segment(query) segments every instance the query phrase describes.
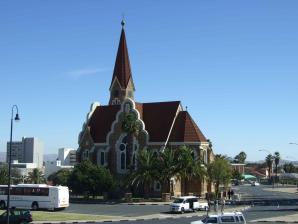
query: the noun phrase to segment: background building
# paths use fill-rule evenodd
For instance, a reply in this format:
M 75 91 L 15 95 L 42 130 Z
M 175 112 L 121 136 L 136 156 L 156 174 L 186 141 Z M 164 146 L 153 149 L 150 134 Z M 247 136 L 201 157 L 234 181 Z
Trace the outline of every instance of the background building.
M 61 163 L 61 165 L 71 165 L 71 166 L 75 165 L 76 161 L 76 150 L 75 150 L 71 148 L 61 148 L 59 149 L 58 150 L 58 158 L 57 158 Z
M 76 150 L 75 150 L 71 148 L 61 148 L 59 149 L 58 150 L 58 155 L 56 160 L 49 161 L 45 161 L 44 165 L 45 167 L 45 173 L 44 171 L 45 178 L 46 178 L 53 173 L 54 173 L 60 170 L 61 169 L 72 169 L 76 163 Z
M 28 138 L 24 137 L 23 136 L 22 141 L 16 141 L 12 142 L 11 151 L 11 161 L 18 161 L 18 163 L 35 163 L 37 168 L 42 168 L 43 166 L 43 143 L 38 138 L 34 137 L 30 137 Z M 10 142 L 7 142 L 7 148 L 6 161 L 8 162 L 9 160 L 9 156 Z

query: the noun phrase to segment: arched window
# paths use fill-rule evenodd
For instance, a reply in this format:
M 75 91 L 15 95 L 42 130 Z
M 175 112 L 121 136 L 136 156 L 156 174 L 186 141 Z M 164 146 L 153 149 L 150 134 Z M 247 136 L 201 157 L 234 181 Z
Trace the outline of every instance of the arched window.
M 130 153 L 129 151 L 128 153 L 128 141 L 127 136 L 126 134 L 122 134 L 118 140 L 116 144 L 117 154 L 117 171 L 120 173 L 127 173 L 128 169 L 130 169 L 130 164 L 132 164 L 132 168 L 135 169 L 137 168 L 137 151 L 139 147 L 139 145 L 135 137 L 134 137 L 133 141 L 133 145 Z
M 208 157 L 207 152 L 205 149 L 203 152 L 203 161 L 206 165 L 208 162 Z
M 121 152 L 121 168 L 123 171 L 126 167 L 126 156 L 124 152 Z
M 194 160 L 195 158 L 195 154 L 193 150 L 191 154 L 191 155 Z
M 195 148 L 194 150 L 193 148 L 191 155 L 194 160 L 200 159 L 198 157 L 198 153 Z
M 102 151 L 100 153 L 100 163 L 103 167 L 105 164 L 105 153 L 106 152 Z
M 87 149 L 83 151 L 82 156 L 83 161 L 84 160 L 88 160 L 89 158 L 89 150 Z

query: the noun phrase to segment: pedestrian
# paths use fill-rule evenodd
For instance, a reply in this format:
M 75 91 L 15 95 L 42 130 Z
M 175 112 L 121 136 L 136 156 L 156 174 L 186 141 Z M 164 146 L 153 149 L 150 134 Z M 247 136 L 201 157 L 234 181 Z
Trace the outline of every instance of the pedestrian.
M 229 189 L 228 192 L 228 198 L 230 201 L 231 195 L 231 189 Z
M 225 200 L 222 196 L 221 201 L 221 213 L 225 212 L 224 211 L 225 204 Z
M 214 212 L 218 212 L 219 201 L 217 198 L 214 202 Z
M 208 198 L 207 202 L 208 204 L 207 215 L 208 217 L 211 207 L 211 203 L 210 198 Z

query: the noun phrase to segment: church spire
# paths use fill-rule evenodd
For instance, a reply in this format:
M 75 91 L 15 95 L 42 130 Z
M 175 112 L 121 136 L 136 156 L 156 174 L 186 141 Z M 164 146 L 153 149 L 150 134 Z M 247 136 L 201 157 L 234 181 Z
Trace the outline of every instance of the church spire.
M 121 24 L 122 27 L 121 34 L 114 69 L 113 76 L 110 87 L 110 104 L 118 104 L 123 101 L 126 97 L 132 98 L 133 100 L 133 93 L 135 90 L 132 78 L 130 63 L 127 46 L 126 38 L 124 29 L 125 21 L 123 20 L 122 19 Z

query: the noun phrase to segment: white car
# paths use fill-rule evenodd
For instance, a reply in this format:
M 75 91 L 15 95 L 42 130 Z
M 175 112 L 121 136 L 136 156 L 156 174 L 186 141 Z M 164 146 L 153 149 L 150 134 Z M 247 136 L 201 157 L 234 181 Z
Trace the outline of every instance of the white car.
M 255 181 L 256 182 L 252 182 L 251 185 L 252 186 L 260 186 L 260 183 Z
M 173 212 L 179 212 L 183 213 L 187 211 L 208 210 L 208 203 L 206 202 L 199 201 L 199 198 L 194 196 L 184 196 L 182 197 L 176 198 L 173 203 L 170 204 L 170 211 Z
M 191 222 L 191 224 L 204 224 L 219 223 L 232 224 L 236 223 L 241 224 L 246 224 L 246 221 L 244 216 L 242 212 L 228 212 L 230 213 L 226 213 L 210 215 L 201 220 Z

